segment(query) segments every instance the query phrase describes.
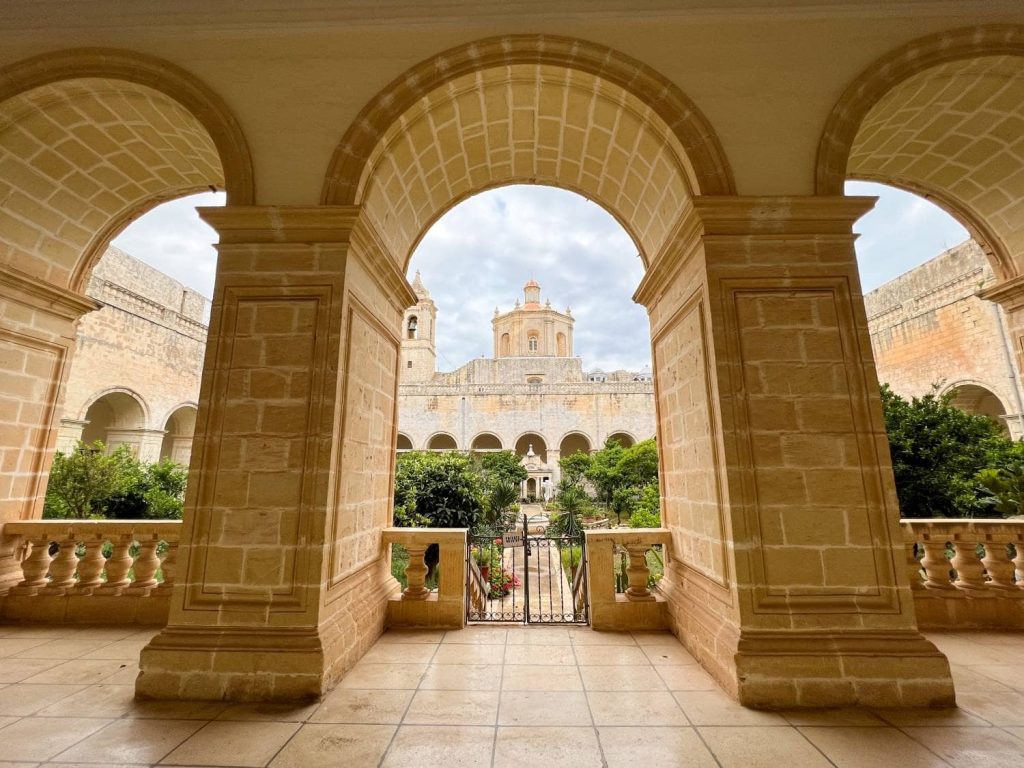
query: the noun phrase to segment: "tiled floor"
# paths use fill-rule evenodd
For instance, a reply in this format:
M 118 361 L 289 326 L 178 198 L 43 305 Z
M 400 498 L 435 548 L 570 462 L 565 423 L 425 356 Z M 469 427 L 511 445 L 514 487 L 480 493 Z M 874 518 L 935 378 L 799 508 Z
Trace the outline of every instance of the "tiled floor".
M 1024 635 L 990 633 L 930 634 L 953 662 L 961 709 L 945 711 L 864 711 L 768 713 L 745 710 L 726 698 L 673 637 L 663 634 L 603 634 L 584 629 L 475 627 L 458 632 L 387 633 L 323 702 L 305 707 L 195 703 L 136 703 L 132 697 L 138 651 L 152 633 L 129 628 L 79 629 L 0 626 L 0 766 L 266 766 L 295 768 L 385 766 L 589 767 L 762 766 L 797 768 L 820 766 L 986 766 L 1024 766 Z

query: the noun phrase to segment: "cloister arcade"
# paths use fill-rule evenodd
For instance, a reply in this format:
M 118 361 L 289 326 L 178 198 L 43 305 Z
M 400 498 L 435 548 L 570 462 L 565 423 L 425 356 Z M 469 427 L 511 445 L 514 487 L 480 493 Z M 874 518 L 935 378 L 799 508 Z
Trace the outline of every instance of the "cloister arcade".
M 335 685 L 382 633 L 398 588 L 386 561 L 395 452 L 400 448 L 396 410 L 403 312 L 416 299 L 405 277 L 410 254 L 429 225 L 459 201 L 484 189 L 514 183 L 548 184 L 579 192 L 611 212 L 632 237 L 647 271 L 634 296 L 650 313 L 663 522 L 671 553 L 660 589 L 669 627 L 726 692 L 749 706 L 938 706 L 955 701 L 947 658 L 918 631 L 850 227 L 873 200 L 842 195 L 846 178 L 874 179 L 924 193 L 956 215 L 984 245 L 1002 281 L 988 296 L 1005 306 L 1019 356 L 1024 333 L 1024 18 L 991 5 L 991 25 L 957 29 L 946 16 L 919 14 L 880 32 L 872 14 L 730 25 L 710 21 L 714 34 L 674 17 L 660 30 L 578 10 L 574 31 L 544 14 L 529 23 L 479 17 L 475 28 L 441 17 L 426 32 L 357 29 L 343 52 L 312 61 L 308 40 L 281 36 L 279 53 L 258 61 L 228 38 L 203 57 L 162 26 L 149 45 L 126 31 L 64 33 L 59 13 L 45 41 L 5 29 L 0 88 L 0 431 L 0 523 L 38 519 L 76 320 L 95 306 L 80 293 L 98 253 L 126 222 L 161 201 L 211 187 L 227 189 L 227 207 L 200 212 L 219 235 L 217 277 L 177 567 L 166 626 L 143 650 L 136 690 L 141 697 L 259 700 L 318 696 Z M 9 588 L 21 580 L 20 549 L 4 544 L 0 574 Z M 557 445 L 529 432 L 504 445 L 542 455 Z M 71 38 L 118 46 L 101 50 L 66 47 Z M 344 36 L 334 27 L 322 31 L 325 52 Z M 428 449 L 456 442 L 448 435 L 431 439 Z

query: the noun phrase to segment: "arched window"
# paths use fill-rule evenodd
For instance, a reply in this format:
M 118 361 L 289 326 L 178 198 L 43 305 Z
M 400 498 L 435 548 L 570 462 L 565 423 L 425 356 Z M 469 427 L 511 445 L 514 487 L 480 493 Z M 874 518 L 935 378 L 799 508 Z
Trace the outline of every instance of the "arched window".
M 567 355 L 567 348 L 566 337 L 564 333 L 557 333 L 556 340 L 557 356 L 564 357 Z
M 410 316 L 407 326 L 407 338 L 411 340 L 417 338 L 417 334 L 418 322 L 416 316 Z
M 539 340 L 537 334 L 531 334 L 528 338 L 528 348 L 531 353 L 537 353 L 539 345 Z
M 511 356 L 511 342 L 509 333 L 505 333 L 501 335 L 500 346 L 500 356 Z

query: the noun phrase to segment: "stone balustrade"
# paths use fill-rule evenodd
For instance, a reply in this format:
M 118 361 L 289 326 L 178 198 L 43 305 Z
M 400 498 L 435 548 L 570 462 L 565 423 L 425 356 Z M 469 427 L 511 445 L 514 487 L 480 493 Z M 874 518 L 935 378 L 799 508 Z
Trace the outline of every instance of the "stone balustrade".
M 923 629 L 979 628 L 1024 628 L 1024 520 L 905 519 L 901 521 L 906 549 L 907 574 L 914 597 L 918 624 Z
M 181 521 L 121 520 L 36 520 L 6 523 L 1 531 L 5 547 L 16 552 L 21 574 L 15 572 L 0 592 L 0 618 L 41 622 L 163 624 L 167 618 L 170 595 L 174 582 L 181 525 Z
M 467 578 L 467 529 L 415 528 L 392 527 L 383 529 L 383 545 L 400 544 L 409 552 L 409 563 L 405 571 L 407 587 L 388 601 L 387 627 L 452 628 L 464 628 L 467 614 L 465 601 Z M 426 588 L 427 567 L 424 557 L 431 544 L 438 544 L 439 554 L 437 576 L 438 586 L 436 591 Z
M 624 529 L 586 530 L 587 574 L 591 624 L 596 630 L 633 630 L 664 629 L 668 627 L 667 603 L 648 587 L 650 572 L 646 557 L 648 551 L 655 545 L 661 545 L 667 558 L 671 540 L 668 529 Z M 614 558 L 617 547 L 624 549 L 628 554 L 629 564 L 627 568 L 628 586 L 623 593 L 616 593 L 614 577 Z

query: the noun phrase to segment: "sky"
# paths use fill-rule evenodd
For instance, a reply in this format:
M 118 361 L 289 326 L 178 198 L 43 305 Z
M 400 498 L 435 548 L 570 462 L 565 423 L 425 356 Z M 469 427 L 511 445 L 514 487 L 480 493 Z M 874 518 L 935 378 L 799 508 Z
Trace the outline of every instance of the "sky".
M 610 214 L 596 204 L 576 194 L 548 187 L 514 186 L 487 191 L 462 202 L 446 214 L 426 233 L 411 260 L 409 278 L 418 270 L 438 309 L 437 334 L 438 370 L 453 370 L 472 358 L 493 354 L 490 320 L 496 307 L 504 312 L 512 308 L 528 279 L 541 283 L 542 297 L 560 311 L 570 307 L 575 318 L 574 353 L 582 357 L 585 370 L 638 370 L 650 365 L 650 339 L 646 311 L 630 299 L 644 272 L 635 244 Z M 930 202 L 909 193 L 874 183 L 848 182 L 847 194 L 880 196 L 875 208 L 856 223 L 856 249 L 864 291 L 869 291 L 968 238 L 968 234 L 954 219 Z M 209 297 L 213 291 L 216 234 L 196 215 L 195 206 L 223 205 L 223 193 L 205 193 L 162 204 L 127 227 L 112 244 Z

